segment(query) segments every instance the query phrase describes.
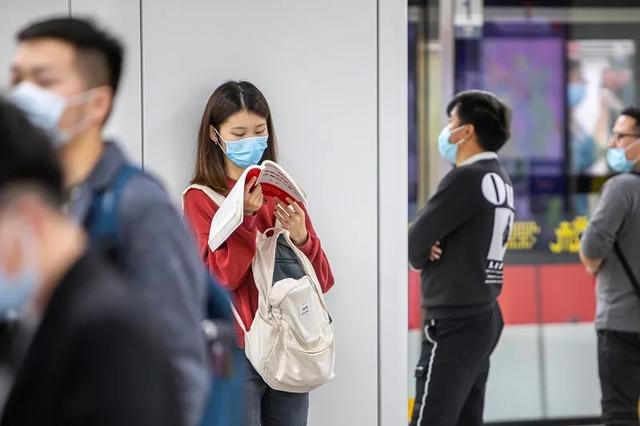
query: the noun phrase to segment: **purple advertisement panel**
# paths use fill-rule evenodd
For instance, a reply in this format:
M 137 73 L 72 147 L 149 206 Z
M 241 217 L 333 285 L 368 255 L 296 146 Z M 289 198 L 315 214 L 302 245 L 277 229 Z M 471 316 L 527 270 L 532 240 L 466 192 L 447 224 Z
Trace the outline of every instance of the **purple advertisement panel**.
M 506 159 L 534 159 L 555 161 L 561 164 L 564 160 L 564 86 L 563 41 L 557 38 L 525 39 L 512 38 L 508 39 L 499 39 L 485 39 L 482 44 L 481 53 L 481 78 L 483 89 L 493 92 L 513 107 L 512 138 L 501 152 L 501 156 Z

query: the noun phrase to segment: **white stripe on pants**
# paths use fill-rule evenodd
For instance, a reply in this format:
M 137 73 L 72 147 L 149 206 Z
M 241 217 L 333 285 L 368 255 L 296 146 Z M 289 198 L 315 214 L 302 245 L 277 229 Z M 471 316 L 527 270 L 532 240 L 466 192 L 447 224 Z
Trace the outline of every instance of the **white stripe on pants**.
M 435 324 L 435 320 L 431 320 L 430 325 L 427 325 L 424 330 L 426 338 L 433 346 L 430 356 L 423 394 L 421 404 L 419 417 L 417 421 L 417 426 L 421 426 L 423 418 L 426 401 L 433 365 L 435 358 L 437 347 L 438 346 L 437 342 L 430 337 L 429 332 L 429 328 Z

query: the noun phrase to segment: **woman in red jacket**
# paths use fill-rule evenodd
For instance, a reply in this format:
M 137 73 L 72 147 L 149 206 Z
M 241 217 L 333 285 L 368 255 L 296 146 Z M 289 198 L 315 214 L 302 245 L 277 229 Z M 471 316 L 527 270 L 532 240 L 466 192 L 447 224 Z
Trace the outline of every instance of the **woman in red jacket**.
M 290 200 L 281 200 L 263 195 L 259 185 L 254 188 L 256 177 L 246 183 L 244 195 L 244 217 L 242 225 L 214 252 L 208 246 L 210 224 L 219 206 L 201 190 L 191 189 L 185 194 L 184 203 L 185 215 L 196 236 L 202 257 L 211 272 L 232 293 L 235 306 L 244 324 L 249 328 L 252 323 L 258 307 L 258 291 L 253 278 L 251 267 L 256 250 L 256 233 L 275 227 L 276 217 L 290 233 L 291 239 L 310 260 L 324 292 L 329 290 L 334 282 L 330 266 L 304 206 Z M 277 161 L 277 146 L 271 113 L 264 95 L 250 82 L 228 82 L 216 89 L 210 97 L 203 115 L 198 137 L 197 159 L 192 184 L 204 185 L 226 196 L 246 168 L 266 160 Z M 308 409 L 308 394 L 295 394 L 270 389 L 248 362 L 249 368 L 246 395 L 247 426 L 306 426 Z M 243 345 L 242 330 L 238 324 L 236 329 Z

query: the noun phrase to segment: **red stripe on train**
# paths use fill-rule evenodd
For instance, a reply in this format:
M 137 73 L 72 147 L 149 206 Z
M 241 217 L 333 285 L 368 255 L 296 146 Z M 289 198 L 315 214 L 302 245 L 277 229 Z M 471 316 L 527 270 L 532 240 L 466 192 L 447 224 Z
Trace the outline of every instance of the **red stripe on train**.
M 595 312 L 595 301 L 594 278 L 588 275 L 580 264 L 544 264 L 540 265 L 519 265 L 505 266 L 505 284 L 499 299 L 506 325 L 527 324 L 542 324 L 577 322 L 593 322 Z M 420 277 L 418 272 L 409 270 L 409 314 L 408 323 L 409 329 L 421 329 L 420 286 Z

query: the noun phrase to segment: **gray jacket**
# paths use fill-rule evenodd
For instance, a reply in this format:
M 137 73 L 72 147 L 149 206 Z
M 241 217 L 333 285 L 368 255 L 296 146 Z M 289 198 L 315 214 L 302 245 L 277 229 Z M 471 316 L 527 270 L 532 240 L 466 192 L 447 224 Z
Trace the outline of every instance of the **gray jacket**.
M 177 371 L 179 385 L 181 389 L 180 402 L 187 425 L 193 426 L 198 422 L 203 410 L 209 378 L 206 366 L 205 343 L 200 323 L 204 315 L 206 289 L 205 274 L 193 242 L 180 215 L 172 204 L 164 188 L 156 179 L 145 173 L 133 176 L 123 188 L 118 213 L 118 230 L 117 265 L 133 285 L 138 288 L 158 316 L 164 331 L 164 338 Z M 118 170 L 126 161 L 124 154 L 114 143 L 106 143 L 103 155 L 87 180 L 74 189 L 69 208 L 72 215 L 81 223 L 85 223 L 93 197 L 112 183 Z
M 588 258 L 604 260 L 601 268 L 597 275 L 597 304 L 596 329 L 640 333 L 640 302 L 625 271 L 613 248 L 614 242 L 618 242 L 637 279 L 640 279 L 640 204 L 640 176 L 632 173 L 623 173 L 610 179 L 603 188 L 601 198 L 588 226 L 581 239 L 581 249 Z

